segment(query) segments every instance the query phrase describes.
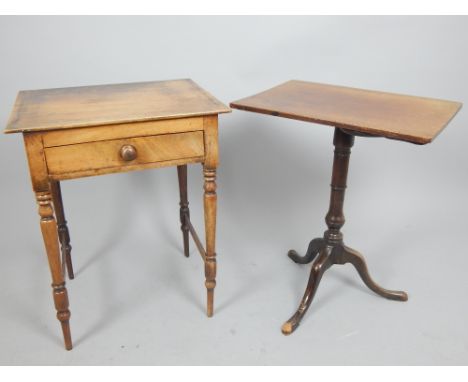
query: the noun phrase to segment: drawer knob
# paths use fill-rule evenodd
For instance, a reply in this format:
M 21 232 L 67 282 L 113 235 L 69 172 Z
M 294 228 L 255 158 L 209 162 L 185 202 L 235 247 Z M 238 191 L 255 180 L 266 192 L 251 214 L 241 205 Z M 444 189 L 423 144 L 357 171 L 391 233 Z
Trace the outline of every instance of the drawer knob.
M 124 145 L 120 150 L 120 154 L 121 158 L 125 161 L 131 161 L 137 158 L 137 152 L 134 146 L 130 145 Z

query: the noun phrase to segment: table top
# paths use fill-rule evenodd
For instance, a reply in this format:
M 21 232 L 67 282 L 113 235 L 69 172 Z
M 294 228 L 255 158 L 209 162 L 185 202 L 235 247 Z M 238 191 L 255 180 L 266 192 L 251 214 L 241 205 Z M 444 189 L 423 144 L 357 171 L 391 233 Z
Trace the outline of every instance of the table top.
M 461 107 L 461 103 L 449 101 L 337 86 L 293 80 L 260 93 L 231 103 L 230 107 L 249 111 L 339 127 L 362 133 L 421 144 L 428 144 L 436 137 L 455 115 Z
M 187 117 L 209 115 L 230 112 L 229 108 L 189 79 L 106 85 L 22 91 L 19 92 L 5 132 L 6 133 L 49 130 L 115 124 Z

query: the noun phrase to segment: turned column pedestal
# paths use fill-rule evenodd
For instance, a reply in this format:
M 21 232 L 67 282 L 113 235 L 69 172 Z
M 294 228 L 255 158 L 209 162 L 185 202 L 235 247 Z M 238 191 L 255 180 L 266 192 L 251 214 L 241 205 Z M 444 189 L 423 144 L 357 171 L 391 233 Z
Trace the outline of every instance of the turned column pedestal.
M 344 245 L 343 236 L 340 230 L 345 222 L 343 207 L 346 187 L 350 153 L 354 142 L 354 136 L 336 127 L 333 142 L 335 147 L 331 186 L 330 205 L 325 220 L 328 228 L 324 233 L 323 238 L 316 238 L 311 241 L 305 255 L 301 256 L 294 250 L 288 251 L 288 256 L 295 262 L 299 264 L 306 264 L 313 262 L 307 287 L 298 309 L 294 314 L 282 327 L 282 332 L 287 335 L 292 333 L 297 327 L 310 306 L 325 271 L 335 264 L 343 264 L 350 263 L 355 267 L 365 284 L 374 292 L 389 299 L 401 301 L 405 301 L 409 298 L 406 293 L 401 291 L 393 291 L 382 288 L 373 281 L 369 274 L 365 260 L 360 253 Z
M 288 256 L 297 263 L 304 264 L 313 262 L 308 284 L 302 300 L 296 312 L 282 327 L 283 334 L 290 334 L 296 329 L 310 305 L 325 271 L 333 265 L 350 263 L 355 267 L 365 284 L 374 292 L 389 299 L 404 301 L 408 298 L 405 292 L 386 290 L 377 285 L 370 277 L 364 258 L 356 251 L 344 245 L 340 230 L 344 223 L 343 207 L 350 153 L 355 136 L 380 137 L 404 141 L 420 145 L 429 144 L 444 129 L 460 108 L 461 104 L 457 102 L 339 86 L 295 80 L 291 80 L 267 90 L 231 103 L 231 107 L 238 109 L 335 127 L 334 139 L 335 151 L 331 186 L 330 207 L 325 219 L 328 227 L 323 236 L 312 240 L 304 256 L 298 255 L 296 251 L 289 251 Z

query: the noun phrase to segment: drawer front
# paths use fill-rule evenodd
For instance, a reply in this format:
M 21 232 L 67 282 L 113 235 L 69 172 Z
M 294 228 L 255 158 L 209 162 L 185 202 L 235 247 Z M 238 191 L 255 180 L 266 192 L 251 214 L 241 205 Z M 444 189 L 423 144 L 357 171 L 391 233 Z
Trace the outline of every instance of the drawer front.
M 146 164 L 192 158 L 203 159 L 204 153 L 203 131 L 197 131 L 191 132 L 119 139 L 45 148 L 45 153 L 49 174 L 54 175 L 83 172 L 83 176 L 90 175 L 97 170 L 108 169 L 120 169 L 125 172 L 125 167 L 135 167 Z
M 115 125 L 89 127 L 48 131 L 43 134 L 43 142 L 45 147 L 61 146 L 82 143 L 100 141 L 106 141 L 116 139 L 150 136 L 163 134 L 180 133 L 192 131 L 203 131 L 204 117 L 193 117 L 186 118 L 141 122 L 123 123 Z

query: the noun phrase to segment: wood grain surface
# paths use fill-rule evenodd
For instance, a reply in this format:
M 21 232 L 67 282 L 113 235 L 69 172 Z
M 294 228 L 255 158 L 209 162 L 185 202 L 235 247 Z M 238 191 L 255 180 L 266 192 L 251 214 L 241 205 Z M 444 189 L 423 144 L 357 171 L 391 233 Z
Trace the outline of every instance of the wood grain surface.
M 137 137 L 193 131 L 203 131 L 204 117 L 192 117 L 190 118 L 181 118 L 166 120 L 142 122 L 126 123 L 111 125 L 70 129 L 54 130 L 43 132 L 43 138 L 44 147 L 49 147 L 107 140 Z
M 24 91 L 19 91 L 12 113 L 4 133 L 60 129 L 115 124 L 208 115 L 230 112 L 230 109 L 189 79 L 178 80 L 78 87 Z
M 362 133 L 421 144 L 430 143 L 450 121 L 461 107 L 461 103 L 449 101 L 388 93 L 301 81 L 292 80 L 268 90 L 257 94 L 231 103 L 232 108 L 339 127 Z
M 204 157 L 203 131 L 173 134 L 167 134 L 144 137 L 140 137 L 91 142 L 70 145 L 45 148 L 45 153 L 49 174 L 54 175 L 127 166 L 132 165 L 166 161 L 187 158 Z M 137 154 L 135 160 L 125 161 L 121 156 L 121 148 L 126 145 L 130 145 L 135 148 Z

